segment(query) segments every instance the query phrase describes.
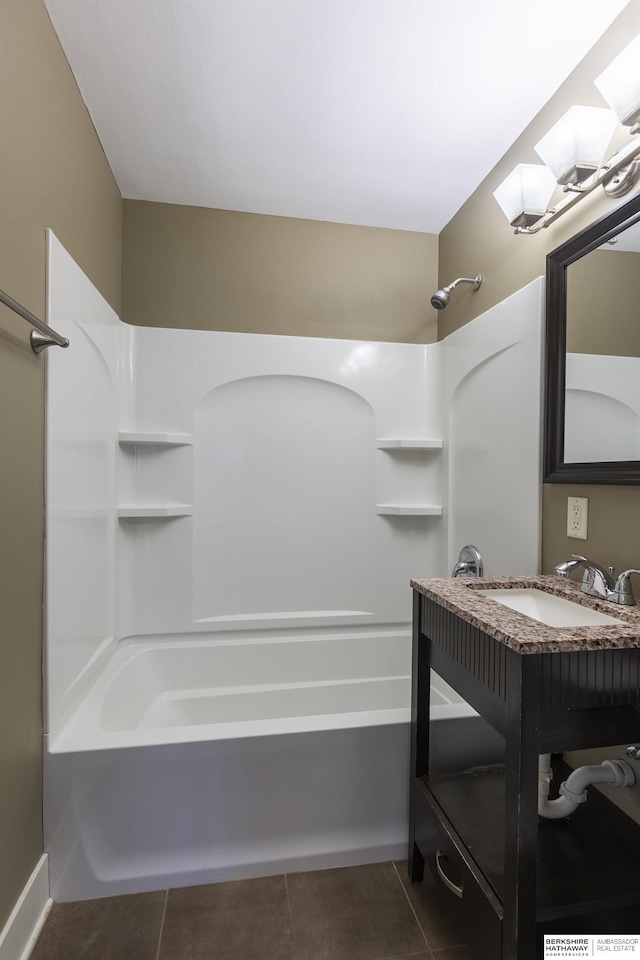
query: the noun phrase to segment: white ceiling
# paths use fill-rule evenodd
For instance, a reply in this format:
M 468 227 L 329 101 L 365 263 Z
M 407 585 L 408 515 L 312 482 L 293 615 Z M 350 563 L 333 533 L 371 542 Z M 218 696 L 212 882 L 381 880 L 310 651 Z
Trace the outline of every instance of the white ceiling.
M 436 233 L 447 223 L 628 1 L 536 0 L 172 0 L 44 0 L 124 197 Z

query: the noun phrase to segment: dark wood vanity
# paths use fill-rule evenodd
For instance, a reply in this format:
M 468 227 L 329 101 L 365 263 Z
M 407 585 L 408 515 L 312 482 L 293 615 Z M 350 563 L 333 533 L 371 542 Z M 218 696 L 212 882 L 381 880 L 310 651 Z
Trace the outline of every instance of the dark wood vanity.
M 582 595 L 577 584 L 553 576 L 474 580 L 413 580 L 414 596 L 411 782 L 409 871 L 412 882 L 422 881 L 425 864 L 458 901 L 467 941 L 480 960 L 534 960 L 542 955 L 542 934 L 573 930 L 579 933 L 640 933 L 640 826 L 592 786 L 587 800 L 572 816 L 558 821 L 538 818 L 538 755 L 640 742 L 640 607 L 620 608 Z M 430 769 L 430 673 L 432 669 L 454 688 L 505 740 L 505 764 L 493 764 L 445 774 Z M 620 625 L 550 628 L 477 592 L 484 589 L 541 589 L 620 619 Z M 567 775 L 558 769 L 553 781 L 556 787 Z M 640 779 L 640 763 L 634 769 Z

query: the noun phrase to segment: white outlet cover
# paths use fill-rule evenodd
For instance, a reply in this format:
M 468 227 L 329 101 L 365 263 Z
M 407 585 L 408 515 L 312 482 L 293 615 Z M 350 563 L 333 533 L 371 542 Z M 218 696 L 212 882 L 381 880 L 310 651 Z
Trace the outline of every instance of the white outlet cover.
M 567 536 L 573 538 L 587 540 L 588 518 L 588 498 L 572 497 L 568 497 L 567 520 Z

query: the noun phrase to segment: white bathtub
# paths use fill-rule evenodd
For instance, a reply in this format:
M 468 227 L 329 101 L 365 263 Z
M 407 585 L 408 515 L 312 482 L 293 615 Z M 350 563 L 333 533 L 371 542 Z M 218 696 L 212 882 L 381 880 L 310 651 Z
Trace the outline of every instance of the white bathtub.
M 410 694 L 410 633 L 406 630 L 378 630 L 272 636 L 241 634 L 128 639 L 120 642 L 80 702 L 47 738 L 45 826 L 53 899 L 62 901 L 283 872 L 402 858 L 406 849 Z M 443 684 L 433 687 L 433 718 L 448 720 L 476 715 Z

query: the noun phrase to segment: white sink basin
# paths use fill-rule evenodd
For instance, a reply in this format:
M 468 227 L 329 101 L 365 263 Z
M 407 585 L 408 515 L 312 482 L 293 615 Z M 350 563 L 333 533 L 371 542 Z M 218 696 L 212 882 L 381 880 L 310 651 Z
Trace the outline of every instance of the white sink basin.
M 544 624 L 555 627 L 593 626 L 611 624 L 625 625 L 624 621 L 555 595 L 533 588 L 523 589 L 494 589 L 478 590 L 477 592 Z

